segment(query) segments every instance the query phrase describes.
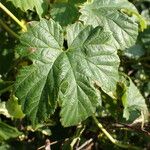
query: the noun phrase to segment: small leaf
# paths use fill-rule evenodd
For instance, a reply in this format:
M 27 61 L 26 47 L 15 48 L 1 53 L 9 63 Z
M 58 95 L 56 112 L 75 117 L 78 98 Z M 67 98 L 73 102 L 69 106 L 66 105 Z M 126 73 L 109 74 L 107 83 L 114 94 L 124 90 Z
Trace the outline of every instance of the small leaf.
M 12 97 L 7 101 L 6 106 L 7 109 L 9 114 L 13 117 L 16 118 L 23 118 L 24 116 L 24 115 L 21 109 L 21 105 L 18 104 L 18 99 L 13 95 L 14 96 L 10 96 Z
M 6 124 L 7 123 L 0 122 L 0 141 L 7 140 L 11 138 L 15 138 L 22 134 L 22 133 L 17 130 L 17 128 L 11 126 Z
M 8 118 L 10 118 L 11 117 L 9 113 L 8 112 L 7 108 L 6 107 L 6 102 L 0 102 L 0 114 L 1 114 L 7 117 Z
M 148 111 L 147 106 L 145 102 L 145 100 L 139 91 L 130 78 L 127 79 L 129 79 L 129 83 L 128 84 L 130 85 L 127 85 L 127 82 L 125 78 L 122 80 L 123 88 L 124 91 L 122 97 L 122 101 L 124 108 L 123 117 L 127 119 L 126 120 L 134 121 L 135 119 L 141 115 L 141 113 L 143 113 L 146 121 L 147 118 L 148 116 Z

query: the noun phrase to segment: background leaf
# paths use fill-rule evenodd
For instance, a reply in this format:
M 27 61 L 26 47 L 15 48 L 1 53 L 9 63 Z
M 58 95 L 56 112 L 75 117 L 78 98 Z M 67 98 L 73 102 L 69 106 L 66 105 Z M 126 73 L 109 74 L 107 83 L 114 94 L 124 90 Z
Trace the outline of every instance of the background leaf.
M 123 90 L 124 91 L 122 97 L 122 101 L 124 108 L 123 117 L 127 120 L 133 121 L 140 116 L 142 112 L 145 118 L 146 121 L 148 117 L 148 109 L 146 104 L 145 101 L 144 97 L 142 96 L 138 89 L 132 81 L 130 78 L 128 82 L 125 78 L 122 80 L 122 84 Z
M 78 19 L 79 15 L 78 9 L 72 4 L 70 3 L 54 3 L 52 6 L 51 12 L 51 16 L 55 21 L 60 23 L 60 25 L 65 26 L 69 24 L 72 24 L 73 23 Z
M 34 6 L 37 12 L 40 17 L 46 12 L 48 8 L 48 4 L 47 4 L 46 0 L 9 0 L 7 1 L 11 1 L 15 6 L 20 8 L 22 11 L 33 10 L 34 10 Z
M 6 103 L 4 102 L 0 102 L 0 114 L 1 114 L 7 117 L 8 118 L 10 118 L 11 117 L 9 113 L 8 112 L 7 108 L 6 107 Z
M 107 30 L 112 32 L 113 38 L 113 44 L 119 49 L 123 49 L 127 48 L 131 46 L 136 43 L 135 42 L 138 34 L 138 26 L 134 19 L 121 12 L 121 9 L 129 8 L 134 10 L 136 11 L 133 5 L 127 1 L 125 0 L 112 0 L 114 1 L 106 0 L 93 0 L 92 4 L 88 2 L 83 5 L 80 10 L 81 14 L 82 14 L 79 19 L 84 22 L 84 24 L 96 26 L 100 25 L 107 29 Z
M 11 126 L 6 124 L 7 123 L 0 122 L 0 141 L 7 140 L 11 138 L 15 138 L 19 136 L 20 134 L 21 136 L 21 132 L 18 131 L 17 128 Z

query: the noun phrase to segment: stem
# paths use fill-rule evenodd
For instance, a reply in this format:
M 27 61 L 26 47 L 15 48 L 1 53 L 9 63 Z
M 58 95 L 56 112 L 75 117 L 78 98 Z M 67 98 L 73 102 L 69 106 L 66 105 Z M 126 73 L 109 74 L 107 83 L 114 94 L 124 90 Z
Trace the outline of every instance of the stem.
M 14 37 L 19 38 L 19 35 L 18 35 L 13 31 L 0 19 L 0 25 L 9 33 L 14 36 Z
M 17 24 L 21 26 L 21 27 L 26 33 L 27 29 L 26 26 L 13 15 L 0 1 L 0 8 L 6 12 Z
M 93 142 L 93 139 L 90 139 L 84 143 L 79 147 L 78 146 L 77 150 L 83 150 L 85 147 Z
M 71 146 L 71 150 L 73 150 L 74 145 L 79 141 L 80 141 L 80 137 L 85 129 L 86 128 L 81 126 L 83 125 L 80 125 L 77 130 L 77 132 L 73 140 L 70 145 Z
M 107 137 L 112 143 L 122 148 L 130 149 L 139 150 L 141 149 L 139 148 L 138 147 L 127 144 L 125 144 L 113 138 L 102 125 L 93 114 L 93 118 L 95 122 L 97 125 L 101 130 Z

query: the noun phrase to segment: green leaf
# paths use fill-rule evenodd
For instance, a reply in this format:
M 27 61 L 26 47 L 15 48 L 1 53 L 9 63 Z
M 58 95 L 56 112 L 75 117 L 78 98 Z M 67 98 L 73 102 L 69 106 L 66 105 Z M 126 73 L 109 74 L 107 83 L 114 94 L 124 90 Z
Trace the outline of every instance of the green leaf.
M 51 16 L 55 21 L 60 23 L 60 25 L 65 26 L 69 25 L 67 24 L 71 24 L 73 23 L 78 19 L 79 15 L 79 13 L 76 7 L 70 3 L 54 3 L 52 6 L 51 12 Z
M 84 26 L 79 23 L 77 23 L 67 28 L 67 34 L 68 48 L 63 46 L 64 38 L 62 28 L 52 20 L 49 21 L 43 20 L 21 37 L 20 54 L 29 58 L 34 63 L 30 66 L 25 67 L 20 71 L 15 84 L 15 91 L 16 95 L 20 101 L 24 112 L 29 116 L 33 123 L 45 120 L 48 116 L 54 112 L 57 101 L 61 107 L 61 121 L 64 126 L 68 126 L 75 125 L 94 113 L 97 105 L 100 105 L 99 93 L 94 85 L 96 83 L 105 91 L 109 92 L 115 89 L 116 83 L 118 79 L 118 72 L 119 60 L 116 49 L 111 44 L 111 34 L 100 27 L 94 29 L 90 26 Z M 76 34 L 72 32 L 68 34 L 68 32 L 75 30 L 76 28 Z M 34 48 L 34 52 L 30 50 Z
M 150 27 L 148 28 L 143 32 L 140 34 L 140 36 L 141 40 L 145 47 L 149 50 L 150 48 Z
M 20 8 L 22 11 L 33 10 L 34 10 L 34 6 L 37 12 L 40 17 L 46 12 L 48 8 L 48 4 L 47 4 L 46 0 L 8 0 L 6 1 L 11 1 L 15 6 Z
M 14 57 L 14 53 L 12 49 L 8 48 L 7 47 L 3 48 L 0 47 L 0 74 L 4 74 L 8 72 L 9 68 L 10 69 L 13 62 Z M 6 40 L 4 41 L 8 40 L 4 38 L 4 37 L 2 38 Z M 8 43 L 5 44 L 8 46 Z M 2 41 L 1 41 L 2 43 L 4 42 Z
M 85 2 L 87 0 L 55 0 L 56 4 L 58 2 L 65 2 L 68 3 L 66 2 L 74 4 L 79 4 Z
M 125 9 L 126 8 L 131 9 L 136 11 L 135 7 L 132 4 L 125 0 L 111 0 L 113 1 L 107 0 L 95 0 L 91 3 L 88 2 L 83 5 L 80 10 L 81 14 L 82 14 L 79 19 L 85 23 L 83 24 L 92 25 L 95 27 L 99 25 L 102 26 L 107 29 L 107 30 L 112 32 L 113 38 L 113 44 L 119 49 L 124 49 L 134 45 L 137 38 L 138 32 L 138 24 L 134 21 L 135 20 L 122 12 L 121 13 L 121 9 Z
M 79 4 L 85 2 L 87 0 L 69 0 L 70 3 Z
M 16 118 L 23 118 L 24 116 L 24 115 L 21 109 L 21 105 L 18 104 L 18 99 L 13 95 L 14 96 L 10 96 L 12 97 L 7 101 L 6 106 L 7 109 L 9 114 L 13 117 Z
M 138 59 L 145 54 L 144 48 L 139 44 L 137 44 L 129 48 L 124 51 L 125 56 L 126 56 L 132 59 Z
M 147 104 L 146 106 L 145 100 L 141 94 L 138 89 L 134 84 L 131 79 L 127 78 L 129 79 L 129 83 L 128 84 L 126 80 L 125 82 L 125 78 L 124 81 L 122 81 L 124 85 L 124 92 L 122 96 L 122 100 L 124 108 L 123 117 L 127 119 L 125 120 L 129 120 L 129 119 L 133 121 L 135 116 L 138 117 L 138 115 L 140 116 L 142 112 L 144 115 L 146 121 L 148 114 Z
M 0 141 L 7 140 L 11 138 L 15 138 L 22 134 L 22 133 L 17 130 L 17 128 L 11 126 L 6 124 L 7 123 L 0 122 Z
M 2 143 L 0 146 L 0 150 L 11 150 L 11 146 L 5 143 Z
M 145 19 L 146 20 L 148 25 L 150 25 L 150 10 L 148 9 L 146 9 L 142 11 L 141 14 Z
M 4 93 L 11 90 L 12 88 L 13 82 L 9 81 L 4 81 L 0 79 L 0 96 L 3 92 Z

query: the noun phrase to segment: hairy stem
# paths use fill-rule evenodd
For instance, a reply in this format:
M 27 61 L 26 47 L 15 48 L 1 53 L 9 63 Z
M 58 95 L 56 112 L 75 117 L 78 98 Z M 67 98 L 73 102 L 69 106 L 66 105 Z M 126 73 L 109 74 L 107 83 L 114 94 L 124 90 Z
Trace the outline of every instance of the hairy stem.
M 17 34 L 13 31 L 0 19 L 0 25 L 9 33 L 13 36 L 17 38 L 19 38 L 19 35 Z
M 20 24 L 20 26 L 26 33 L 27 30 L 26 26 L 13 15 L 0 1 L 0 8 L 8 14 L 19 26 Z
M 139 148 L 138 147 L 127 144 L 125 144 L 113 138 L 110 134 L 103 126 L 97 119 L 93 114 L 93 118 L 95 122 L 97 125 L 101 130 L 107 137 L 112 143 L 122 148 L 130 149 L 139 150 L 141 149 Z

